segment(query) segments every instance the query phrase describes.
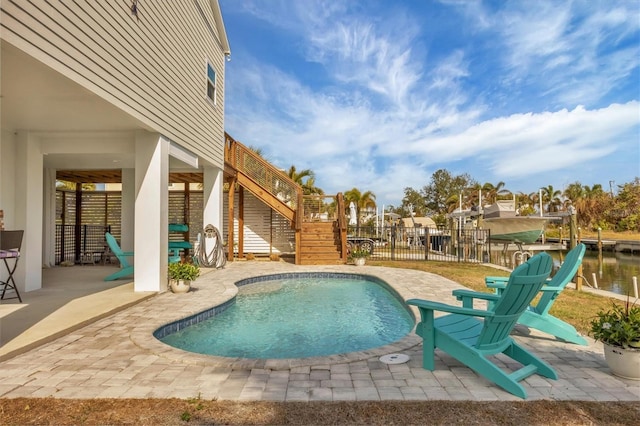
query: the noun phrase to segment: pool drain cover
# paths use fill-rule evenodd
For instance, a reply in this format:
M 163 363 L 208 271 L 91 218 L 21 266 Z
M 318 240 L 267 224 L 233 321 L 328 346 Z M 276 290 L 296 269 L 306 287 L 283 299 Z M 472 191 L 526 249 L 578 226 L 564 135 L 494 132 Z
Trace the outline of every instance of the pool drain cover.
M 404 354 L 389 354 L 381 357 L 380 356 L 380 361 L 386 364 L 399 364 L 406 363 L 410 358 L 408 355 Z

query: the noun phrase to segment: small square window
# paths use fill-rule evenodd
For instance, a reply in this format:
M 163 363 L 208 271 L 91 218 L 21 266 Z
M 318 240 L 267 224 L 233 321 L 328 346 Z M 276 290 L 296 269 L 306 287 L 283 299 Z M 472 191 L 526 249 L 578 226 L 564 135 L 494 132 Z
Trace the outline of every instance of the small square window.
M 216 101 L 216 91 L 215 80 L 216 76 L 215 71 L 211 65 L 211 64 L 207 63 L 207 96 L 211 102 L 215 105 Z

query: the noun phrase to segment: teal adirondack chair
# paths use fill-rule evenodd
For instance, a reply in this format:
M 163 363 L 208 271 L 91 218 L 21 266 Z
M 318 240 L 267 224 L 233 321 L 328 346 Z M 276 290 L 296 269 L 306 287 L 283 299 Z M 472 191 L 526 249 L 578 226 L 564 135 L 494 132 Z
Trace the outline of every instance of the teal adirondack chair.
M 551 379 L 557 379 L 557 374 L 550 366 L 513 340 L 510 334 L 519 317 L 539 291 L 550 274 L 553 262 L 547 253 L 539 253 L 513 270 L 509 278 L 508 285 L 500 296 L 488 293 L 480 293 L 467 290 L 457 290 L 453 293 L 464 302 L 463 308 L 436 302 L 410 298 L 407 303 L 418 307 L 422 318 L 415 331 L 423 338 L 423 367 L 431 371 L 435 368 L 434 356 L 435 348 L 439 348 L 487 379 L 511 393 L 522 398 L 527 396 L 525 389 L 519 382 L 535 373 Z M 521 368 L 512 372 L 505 371 L 492 362 L 492 357 L 501 353 L 522 364 Z M 492 309 L 473 309 L 473 298 L 494 301 Z M 434 311 L 449 312 L 450 314 L 435 318 Z
M 581 243 L 567 253 L 563 263 L 554 276 L 542 287 L 540 297 L 536 303 L 529 306 L 523 313 L 518 321 L 518 323 L 557 337 L 565 341 L 582 345 L 588 345 L 587 341 L 581 336 L 573 326 L 551 315 L 549 311 L 558 296 L 574 277 L 584 257 L 586 246 Z M 495 293 L 499 295 L 503 292 L 507 284 L 507 277 L 485 277 L 487 287 L 495 289 Z
M 134 266 L 128 263 L 128 258 L 135 256 L 133 252 L 123 252 L 116 240 L 109 232 L 105 233 L 105 238 L 109 247 L 111 251 L 116 257 L 120 263 L 121 269 L 118 271 L 104 278 L 104 281 L 110 281 L 129 276 L 134 274 Z

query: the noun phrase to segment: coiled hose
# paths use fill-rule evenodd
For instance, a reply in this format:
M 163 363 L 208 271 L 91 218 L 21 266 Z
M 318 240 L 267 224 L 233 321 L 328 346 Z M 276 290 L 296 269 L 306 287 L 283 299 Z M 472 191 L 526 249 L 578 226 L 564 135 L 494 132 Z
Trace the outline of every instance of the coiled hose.
M 195 246 L 196 258 L 200 266 L 207 267 L 214 267 L 217 269 L 224 267 L 226 263 L 226 259 L 223 240 L 218 229 L 209 223 L 203 230 L 204 235 L 198 233 L 198 239 Z M 215 238 L 215 242 L 211 251 L 207 251 L 207 239 L 211 240 Z

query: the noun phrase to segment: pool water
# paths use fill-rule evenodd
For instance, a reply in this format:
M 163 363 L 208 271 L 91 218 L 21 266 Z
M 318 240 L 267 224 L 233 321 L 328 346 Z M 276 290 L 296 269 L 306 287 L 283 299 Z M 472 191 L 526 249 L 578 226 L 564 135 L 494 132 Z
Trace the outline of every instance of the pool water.
M 331 355 L 365 350 L 389 344 L 406 336 L 412 330 L 415 320 L 407 307 L 384 282 L 359 275 L 347 278 L 343 273 L 341 277 L 294 277 L 253 283 L 241 286 L 235 303 L 219 314 L 161 338 L 163 342 L 186 351 L 228 357 L 269 359 L 276 358 L 299 358 Z

